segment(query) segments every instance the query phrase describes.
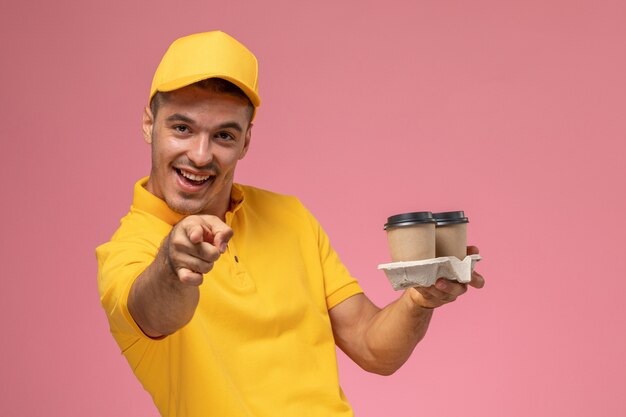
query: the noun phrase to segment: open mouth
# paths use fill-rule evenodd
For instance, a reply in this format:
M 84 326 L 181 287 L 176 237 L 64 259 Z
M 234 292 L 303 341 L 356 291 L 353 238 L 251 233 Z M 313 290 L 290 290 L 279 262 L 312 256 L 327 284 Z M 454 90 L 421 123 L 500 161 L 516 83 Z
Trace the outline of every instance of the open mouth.
M 176 168 L 174 168 L 181 180 L 186 184 L 193 186 L 201 186 L 214 179 L 216 175 L 201 175 L 195 174 Z

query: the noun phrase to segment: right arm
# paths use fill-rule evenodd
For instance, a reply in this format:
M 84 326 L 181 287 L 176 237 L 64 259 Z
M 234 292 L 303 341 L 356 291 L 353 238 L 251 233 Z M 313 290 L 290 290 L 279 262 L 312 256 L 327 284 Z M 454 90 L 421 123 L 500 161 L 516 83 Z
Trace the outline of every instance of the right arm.
M 138 277 L 131 287 L 128 300 L 128 309 L 134 320 L 146 335 L 155 338 L 172 334 L 190 321 L 193 316 L 199 300 L 199 286 L 203 281 L 203 275 L 211 270 L 214 263 L 225 250 L 228 242 L 233 234 L 232 230 L 217 217 L 206 215 L 193 215 L 187 217 L 177 224 L 163 241 L 155 259 Z

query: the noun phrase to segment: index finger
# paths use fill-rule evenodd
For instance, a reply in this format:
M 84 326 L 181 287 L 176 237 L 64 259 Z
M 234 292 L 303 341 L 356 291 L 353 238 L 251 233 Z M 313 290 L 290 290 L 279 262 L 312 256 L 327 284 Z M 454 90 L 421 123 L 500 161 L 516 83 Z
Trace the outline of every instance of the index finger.
M 205 231 L 204 240 L 217 248 L 221 253 L 225 252 L 227 243 L 233 237 L 233 231 L 228 225 L 215 216 L 204 215 L 199 217 L 201 217 Z
M 233 233 L 232 229 L 228 228 L 228 230 L 222 230 L 215 233 L 213 241 L 215 247 L 219 249 L 221 253 L 225 253 L 227 245 L 229 241 L 232 237 Z

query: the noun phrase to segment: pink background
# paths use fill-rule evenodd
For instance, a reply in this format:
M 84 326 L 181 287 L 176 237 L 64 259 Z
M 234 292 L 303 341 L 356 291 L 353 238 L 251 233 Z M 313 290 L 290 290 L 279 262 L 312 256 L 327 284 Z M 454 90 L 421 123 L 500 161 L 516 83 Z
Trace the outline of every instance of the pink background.
M 340 354 L 341 382 L 358 416 L 626 416 L 626 310 L 623 298 L 626 287 L 622 265 L 626 219 L 625 175 L 626 103 L 626 4 L 622 1 L 344 1 L 187 2 L 62 0 L 57 2 L 10 2 L 0 15 L 2 65 L 1 116 L 2 264 L 0 363 L 0 413 L 4 416 L 157 416 L 150 399 L 135 379 L 111 337 L 97 297 L 94 246 L 107 240 L 130 205 L 132 184 L 149 170 L 149 148 L 141 141 L 140 122 L 153 71 L 170 41 L 185 34 L 220 28 L 247 44 L 260 59 L 262 106 L 257 117 L 251 152 L 239 167 L 238 181 L 297 195 L 321 220 L 341 257 L 374 301 L 382 305 L 397 297 L 376 265 L 389 260 L 382 225 L 388 215 L 409 210 L 465 210 L 470 218 L 470 241 L 480 246 L 484 259 L 478 266 L 487 279 L 487 287 L 437 311 L 427 337 L 404 368 L 389 378 L 366 374 Z

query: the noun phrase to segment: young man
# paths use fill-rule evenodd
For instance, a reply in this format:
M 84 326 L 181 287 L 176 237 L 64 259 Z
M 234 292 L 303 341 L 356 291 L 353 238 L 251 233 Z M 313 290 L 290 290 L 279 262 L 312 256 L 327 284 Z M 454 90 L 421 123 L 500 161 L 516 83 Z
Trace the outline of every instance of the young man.
M 338 384 L 335 344 L 366 371 L 389 375 L 400 367 L 426 332 L 434 308 L 454 300 L 466 291 L 465 285 L 440 279 L 433 287 L 408 289 L 398 300 L 381 310 L 371 303 L 337 257 L 320 225 L 297 199 L 233 182 L 236 165 L 248 153 L 255 110 L 260 104 L 257 86 L 257 60 L 244 46 L 223 32 L 208 32 L 179 39 L 170 46 L 157 69 L 143 120 L 143 133 L 153 152 L 150 176 L 136 183 L 133 204 L 111 241 L 97 248 L 100 298 L 109 319 L 111 331 L 132 368 L 163 416 L 352 416 L 352 411 Z M 483 278 L 474 273 L 470 285 L 482 288 Z

